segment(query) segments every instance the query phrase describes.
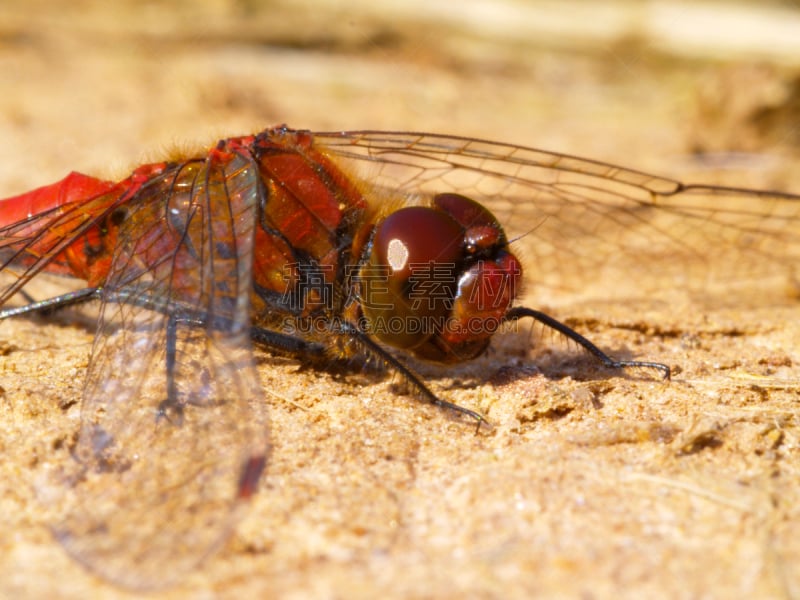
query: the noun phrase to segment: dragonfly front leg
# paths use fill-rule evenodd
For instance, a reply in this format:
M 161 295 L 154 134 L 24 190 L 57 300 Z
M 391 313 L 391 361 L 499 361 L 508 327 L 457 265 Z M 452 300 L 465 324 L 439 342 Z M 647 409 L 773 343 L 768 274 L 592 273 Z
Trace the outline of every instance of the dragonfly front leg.
M 538 310 L 522 307 L 516 307 L 509 310 L 504 317 L 505 321 L 510 322 L 526 317 L 531 318 L 556 331 L 576 343 L 595 357 L 607 368 L 616 369 L 638 368 L 658 371 L 666 381 L 671 378 L 671 370 L 669 366 L 658 362 L 621 360 L 615 359 L 604 352 L 588 339 L 563 323 Z

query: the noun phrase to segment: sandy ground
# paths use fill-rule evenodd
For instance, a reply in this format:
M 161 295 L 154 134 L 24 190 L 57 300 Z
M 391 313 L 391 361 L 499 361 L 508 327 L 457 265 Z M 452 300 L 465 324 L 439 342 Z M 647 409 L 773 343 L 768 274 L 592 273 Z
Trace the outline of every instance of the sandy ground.
M 562 318 L 604 348 L 678 367 L 672 383 L 605 372 L 554 335 L 501 335 L 488 357 L 450 372 L 422 368 L 441 395 L 487 415 L 495 428 L 475 435 L 474 427 L 404 395 L 393 377 L 337 376 L 258 353 L 259 372 L 269 407 L 273 447 L 263 487 L 223 548 L 175 587 L 152 598 L 276 597 L 291 598 L 587 597 L 800 597 L 800 305 L 791 275 L 800 233 L 793 230 L 778 288 L 737 289 L 734 272 L 729 293 L 691 297 L 665 283 L 661 293 L 611 302 L 625 281 L 595 281 L 590 295 L 541 293 L 530 282 L 526 302 Z M 448 2 L 245 2 L 89 2 L 0 4 L 0 197 L 60 179 L 70 170 L 116 176 L 175 147 L 189 147 L 283 122 L 314 130 L 369 128 L 426 130 L 496 139 L 598 158 L 683 179 L 800 191 L 800 67 L 796 36 L 800 18 L 797 8 L 766 5 L 754 12 L 738 4 L 469 2 L 457 10 Z M 0 325 L 0 593 L 3 597 L 124 598 L 130 594 L 85 572 L 53 539 L 33 488 L 52 461 L 68 460 L 62 442 L 77 430 L 80 394 L 94 331 L 87 321 L 64 312 L 57 319 L 12 319 Z M 702 262 L 725 250 L 710 246 Z

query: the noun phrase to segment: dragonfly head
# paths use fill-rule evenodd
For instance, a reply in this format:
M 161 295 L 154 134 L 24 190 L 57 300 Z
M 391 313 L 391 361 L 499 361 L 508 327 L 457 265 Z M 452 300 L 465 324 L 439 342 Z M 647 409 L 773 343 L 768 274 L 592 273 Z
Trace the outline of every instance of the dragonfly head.
M 369 332 L 386 344 L 409 351 L 423 359 L 445 363 L 457 362 L 476 357 L 484 351 L 514 300 L 522 272 L 520 262 L 509 251 L 506 237 L 496 218 L 482 205 L 464 196 L 448 193 L 435 196 L 430 206 L 407 207 L 391 213 L 378 225 L 374 234 L 368 259 L 359 272 L 360 297 Z

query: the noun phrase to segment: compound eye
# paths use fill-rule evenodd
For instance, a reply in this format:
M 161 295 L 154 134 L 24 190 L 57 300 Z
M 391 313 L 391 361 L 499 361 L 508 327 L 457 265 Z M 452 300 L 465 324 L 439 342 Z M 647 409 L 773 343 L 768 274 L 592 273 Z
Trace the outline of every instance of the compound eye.
M 428 207 L 408 207 L 392 213 L 379 225 L 372 242 L 372 249 L 368 263 L 360 270 L 359 278 L 361 302 L 364 314 L 371 323 L 377 336 L 387 343 L 399 348 L 410 348 L 422 343 L 434 333 L 437 319 L 446 319 L 458 286 L 458 271 L 462 263 L 464 229 L 446 213 Z M 380 325 L 391 322 L 395 325 L 382 334 Z
M 432 204 L 448 214 L 466 230 L 475 227 L 487 227 L 496 229 L 500 229 L 499 223 L 495 216 L 483 206 L 477 202 L 465 196 L 454 193 L 443 193 L 435 196 Z
M 415 269 L 424 264 L 452 264 L 460 261 L 462 252 L 463 228 L 447 214 L 425 207 L 408 207 L 397 211 L 387 217 L 380 225 L 373 241 L 373 250 L 380 264 L 388 265 L 390 272 L 390 276 L 398 281 L 410 277 Z
M 506 245 L 505 235 L 495 216 L 482 205 L 469 198 L 459 194 L 451 193 L 437 194 L 433 200 L 433 204 L 449 215 L 464 228 L 464 241 L 466 255 L 481 257 L 490 255 L 493 248 L 499 248 Z

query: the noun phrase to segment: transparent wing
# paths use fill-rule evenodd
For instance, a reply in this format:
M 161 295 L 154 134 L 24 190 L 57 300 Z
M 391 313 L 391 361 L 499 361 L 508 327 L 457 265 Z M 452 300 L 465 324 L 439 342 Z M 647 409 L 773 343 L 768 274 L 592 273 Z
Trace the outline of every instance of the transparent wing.
M 259 189 L 256 166 L 241 155 L 213 152 L 207 160 L 186 163 L 150 181 L 128 205 L 103 295 L 100 324 L 95 340 L 83 398 L 81 424 L 71 469 L 56 474 L 56 482 L 40 490 L 60 513 L 53 530 L 66 549 L 92 570 L 127 587 L 150 588 L 173 583 L 225 540 L 241 505 L 251 494 L 264 463 L 267 446 L 263 399 L 250 350 L 249 325 L 253 233 Z
M 646 296 L 670 288 L 701 296 L 724 296 L 739 303 L 786 299 L 787 293 L 796 295 L 800 257 L 800 195 L 707 186 L 695 186 L 604 163 L 512 145 L 439 135 L 367 131 L 355 132 L 314 133 L 316 139 L 356 175 L 383 189 L 388 198 L 399 193 L 427 195 L 455 190 L 485 204 L 497 216 L 527 270 L 525 277 L 530 290 L 552 303 L 579 291 L 584 298 L 593 293 L 593 286 L 612 280 L 614 297 Z M 610 300 L 607 282 L 599 294 Z

